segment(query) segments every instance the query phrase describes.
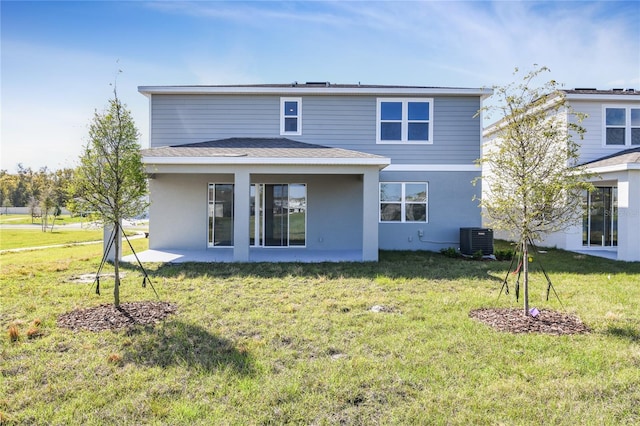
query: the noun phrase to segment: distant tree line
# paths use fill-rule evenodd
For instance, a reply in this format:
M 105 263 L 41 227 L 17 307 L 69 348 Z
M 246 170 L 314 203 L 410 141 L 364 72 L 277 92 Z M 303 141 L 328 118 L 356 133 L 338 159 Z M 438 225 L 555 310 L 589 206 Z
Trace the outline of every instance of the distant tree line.
M 41 216 L 45 222 L 49 215 L 58 216 L 63 207 L 69 207 L 71 196 L 70 188 L 74 173 L 73 169 L 67 168 L 53 171 L 44 166 L 36 171 L 19 163 L 16 175 L 9 173 L 5 170 L 0 170 L 0 205 L 3 209 L 10 207 L 29 207 L 31 214 Z

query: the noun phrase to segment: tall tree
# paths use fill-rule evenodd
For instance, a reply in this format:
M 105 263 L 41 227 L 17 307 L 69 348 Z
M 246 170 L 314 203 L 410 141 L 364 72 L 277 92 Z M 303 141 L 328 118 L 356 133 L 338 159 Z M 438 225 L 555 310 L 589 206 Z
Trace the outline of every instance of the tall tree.
M 489 114 L 498 113 L 500 120 L 492 127 L 491 144 L 486 145 L 480 162 L 489 173 L 482 173 L 483 197 L 480 203 L 486 213 L 493 228 L 508 231 L 519 242 L 523 257 L 522 264 L 525 316 L 529 311 L 529 279 L 528 275 L 529 243 L 538 240 L 548 234 L 566 229 L 580 220 L 582 216 L 581 205 L 583 192 L 592 189 L 585 168 L 579 165 L 579 145 L 572 137 L 583 137 L 585 130 L 581 125 L 585 115 L 572 109 L 558 83 L 554 79 L 536 86 L 542 73 L 549 72 L 549 68 L 535 66 L 533 70 L 524 75 L 521 82 L 514 82 L 494 89 L 498 104 L 485 107 L 481 110 Z
M 140 156 L 139 134 L 129 110 L 122 104 L 114 89 L 114 98 L 109 100 L 108 108 L 102 113 L 96 112 L 89 128 L 89 140 L 80 159 L 80 165 L 75 172 L 73 188 L 77 203 L 86 211 L 94 211 L 99 215 L 105 225 L 113 228 L 117 232 L 124 218 L 130 218 L 142 213 L 147 205 L 144 197 L 147 193 L 147 182 Z M 119 288 L 120 284 L 119 265 L 121 249 L 121 238 L 114 238 L 114 270 L 115 274 L 114 297 L 114 306 L 120 306 Z

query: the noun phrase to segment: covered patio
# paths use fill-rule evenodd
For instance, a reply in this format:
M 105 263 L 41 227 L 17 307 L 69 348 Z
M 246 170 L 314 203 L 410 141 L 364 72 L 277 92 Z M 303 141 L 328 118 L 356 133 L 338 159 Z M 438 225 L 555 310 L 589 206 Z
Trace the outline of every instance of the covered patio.
M 142 262 L 270 262 L 377 261 L 378 255 L 379 170 L 391 163 L 388 158 L 355 151 L 309 144 L 282 138 L 232 138 L 221 140 L 143 150 L 143 161 L 150 178 L 150 232 L 149 251 L 139 255 Z

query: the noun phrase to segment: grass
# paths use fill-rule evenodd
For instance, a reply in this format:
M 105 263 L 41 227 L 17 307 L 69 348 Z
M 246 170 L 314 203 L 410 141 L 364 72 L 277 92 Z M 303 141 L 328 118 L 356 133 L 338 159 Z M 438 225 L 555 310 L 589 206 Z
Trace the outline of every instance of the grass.
M 24 225 L 26 224 L 30 225 L 33 224 L 42 225 L 42 218 L 34 218 L 29 214 L 8 214 L 10 215 L 0 214 L 0 224 Z M 54 228 L 58 226 L 62 226 L 70 224 L 77 224 L 75 223 L 85 224 L 89 223 L 93 219 L 86 217 L 76 216 L 72 217 L 71 215 L 61 215 L 55 218 Z M 48 226 L 50 227 L 53 220 L 53 216 L 49 216 Z
M 94 295 L 91 286 L 68 283 L 69 276 L 96 271 L 100 261 L 100 245 L 0 255 L 0 326 L 0 418 L 9 424 L 554 424 L 638 424 L 640 414 L 640 263 L 622 263 L 554 250 L 534 257 L 531 302 L 541 309 L 563 309 L 557 300 L 544 301 L 544 278 L 534 267 L 543 262 L 567 311 L 576 314 L 594 330 L 590 334 L 575 336 L 519 335 L 500 333 L 468 317 L 469 311 L 478 307 L 515 306 L 513 298 L 497 295 L 510 263 L 452 259 L 437 253 L 382 253 L 380 263 L 310 264 L 212 264 L 152 265 L 149 269 L 160 298 L 178 304 L 178 313 L 157 326 L 117 332 L 73 332 L 56 327 L 57 316 L 70 310 L 110 302 L 110 281 L 101 282 L 102 296 Z M 122 282 L 122 302 L 155 299 L 151 288 L 142 289 L 139 270 L 131 267 Z M 372 305 L 385 305 L 391 312 L 374 313 L 369 310 Z M 20 336 L 13 343 L 7 329 L 16 326 Z M 136 250 L 144 250 L 147 240 L 132 240 Z M 26 331 L 37 323 L 37 333 L 30 339 Z
M 103 238 L 103 230 L 66 229 L 55 230 L 52 232 L 43 232 L 39 229 L 0 229 L 0 250 L 34 247 L 94 241 L 101 241 Z
M 62 228 L 56 228 L 52 231 L 43 232 L 38 226 L 32 229 L 5 228 L 0 230 L 0 250 L 19 249 L 33 247 L 43 247 L 55 245 L 63 245 L 86 242 L 97 241 L 102 241 L 104 236 L 102 229 Z M 132 230 L 126 230 L 126 236 L 134 235 L 136 232 Z

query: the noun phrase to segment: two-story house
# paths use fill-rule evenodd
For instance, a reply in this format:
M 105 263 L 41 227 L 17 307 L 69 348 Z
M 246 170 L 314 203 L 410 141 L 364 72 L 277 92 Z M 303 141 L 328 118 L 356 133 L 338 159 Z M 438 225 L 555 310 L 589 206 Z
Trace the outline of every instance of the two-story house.
M 587 115 L 581 125 L 587 130 L 582 141 L 576 137 L 572 139 L 580 144 L 580 163 L 587 165 L 587 170 L 595 175 L 592 181 L 596 191 L 583 194 L 582 222 L 564 231 L 552 234 L 539 243 L 544 246 L 554 246 L 571 251 L 587 253 L 627 261 L 640 261 L 640 93 L 632 89 L 622 90 L 575 89 L 562 91 L 572 108 Z M 485 130 L 485 149 L 490 149 L 491 144 L 495 142 L 495 123 Z M 490 169 L 483 172 L 490 173 Z
M 241 261 L 378 261 L 378 250 L 435 250 L 458 245 L 460 227 L 480 227 L 481 213 L 474 198 L 481 191 L 471 183 L 482 171 L 475 163 L 481 152 L 482 119 L 476 115 L 484 98 L 492 94 L 490 89 L 331 84 L 310 82 L 302 84 L 215 86 L 139 86 L 139 91 L 150 99 L 150 147 L 141 153 L 150 181 L 150 251 L 176 254 L 164 260 Z

